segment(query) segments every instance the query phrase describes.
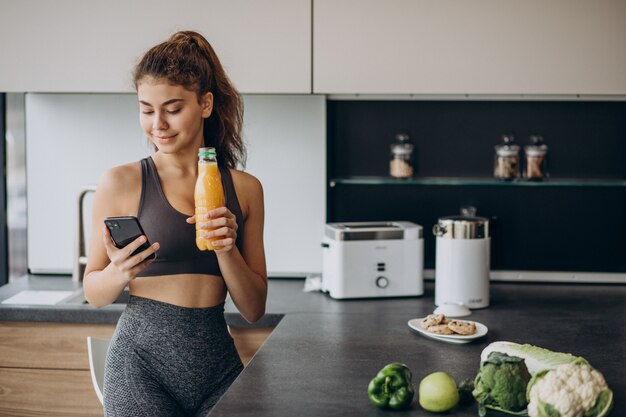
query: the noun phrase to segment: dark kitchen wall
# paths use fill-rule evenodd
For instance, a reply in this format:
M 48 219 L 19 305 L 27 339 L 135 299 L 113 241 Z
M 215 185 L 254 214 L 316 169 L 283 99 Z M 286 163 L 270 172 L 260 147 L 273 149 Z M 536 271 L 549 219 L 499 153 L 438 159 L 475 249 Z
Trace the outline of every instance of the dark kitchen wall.
M 435 242 L 431 229 L 439 217 L 456 214 L 461 206 L 472 205 L 478 209 L 478 215 L 490 218 L 492 234 L 492 269 L 507 270 L 626 272 L 626 102 L 612 101 L 365 101 L 331 100 L 328 104 L 328 221 L 411 220 L 425 227 L 425 268 L 434 268 Z M 490 182 L 493 170 L 494 148 L 503 133 L 514 134 L 519 145 L 526 145 L 531 134 L 541 134 L 549 148 L 548 165 L 550 177 L 546 183 L 535 186 Z M 389 146 L 398 132 L 408 132 L 416 149 L 414 161 L 416 182 L 389 178 Z M 460 180 L 458 184 L 426 184 L 420 180 L 431 177 L 452 177 Z M 376 178 L 363 181 L 357 180 L 363 176 Z M 477 178 L 485 181 L 463 182 Z

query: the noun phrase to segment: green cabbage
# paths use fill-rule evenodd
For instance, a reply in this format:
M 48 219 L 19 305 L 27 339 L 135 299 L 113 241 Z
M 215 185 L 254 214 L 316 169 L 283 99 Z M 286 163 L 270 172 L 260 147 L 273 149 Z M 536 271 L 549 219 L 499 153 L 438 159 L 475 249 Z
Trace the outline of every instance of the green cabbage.
M 575 356 L 567 353 L 554 352 L 544 348 L 528 344 L 520 344 L 509 342 L 500 341 L 498 342 L 493 342 L 484 349 L 481 354 L 481 362 L 485 361 L 491 352 L 496 352 L 505 353 L 511 356 L 515 356 L 524 359 L 528 371 L 533 375 L 543 370 L 556 368 L 558 365 L 570 363 L 583 364 L 589 364 L 584 358 Z

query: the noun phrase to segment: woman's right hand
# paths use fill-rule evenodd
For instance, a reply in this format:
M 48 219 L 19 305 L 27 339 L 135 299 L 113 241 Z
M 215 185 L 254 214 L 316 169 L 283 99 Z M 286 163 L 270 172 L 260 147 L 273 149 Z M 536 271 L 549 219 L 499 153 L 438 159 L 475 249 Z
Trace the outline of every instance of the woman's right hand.
M 150 247 L 139 253 L 132 255 L 134 251 L 147 241 L 146 236 L 141 236 L 136 239 L 123 248 L 117 248 L 114 244 L 108 228 L 104 227 L 104 234 L 103 238 L 106 251 L 111 262 L 106 268 L 112 268 L 116 271 L 116 275 L 120 275 L 127 283 L 136 278 L 137 274 L 143 270 L 155 260 L 153 259 L 145 259 L 150 255 L 155 253 L 160 247 L 158 242 L 153 243 Z

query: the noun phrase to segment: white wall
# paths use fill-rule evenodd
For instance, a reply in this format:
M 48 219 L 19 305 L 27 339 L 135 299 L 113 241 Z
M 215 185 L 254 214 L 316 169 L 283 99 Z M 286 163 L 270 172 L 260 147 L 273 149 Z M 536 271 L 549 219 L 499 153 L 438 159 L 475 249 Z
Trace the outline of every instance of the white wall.
M 326 200 L 326 100 L 324 96 L 253 96 L 245 96 L 244 133 L 248 148 L 248 158 L 247 171 L 256 176 L 264 186 L 266 219 L 265 232 L 265 242 L 268 271 L 288 275 L 294 272 L 322 272 L 322 253 L 320 244 L 325 222 Z
M 77 195 L 84 185 L 97 183 L 100 176 L 107 168 L 142 158 L 152 152 L 138 126 L 138 112 L 135 94 L 27 94 L 26 101 L 27 178 L 28 224 L 28 266 L 32 273 L 72 273 L 74 258 L 74 242 L 77 225 Z M 246 170 L 261 180 L 265 193 L 266 215 L 265 241 L 268 271 L 275 275 L 321 271 L 321 250 L 319 244 L 325 220 L 325 100 L 324 96 L 274 95 L 245 96 L 244 138 L 248 146 L 248 164 Z M 88 197 L 85 204 L 90 205 L 92 200 Z M 88 217 L 86 221 L 88 233 L 90 222 Z

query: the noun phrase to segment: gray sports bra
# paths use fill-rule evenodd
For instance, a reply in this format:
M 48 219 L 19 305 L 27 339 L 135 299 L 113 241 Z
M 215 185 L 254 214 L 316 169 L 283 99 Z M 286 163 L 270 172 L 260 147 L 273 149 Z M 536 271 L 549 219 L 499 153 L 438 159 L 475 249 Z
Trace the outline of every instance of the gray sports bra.
M 178 211 L 170 205 L 163 191 L 155 164 L 151 157 L 141 159 L 142 179 L 142 189 L 138 212 L 138 218 L 151 244 L 157 242 L 161 245 L 155 260 L 137 276 L 151 276 L 181 274 L 205 274 L 222 276 L 216 256 L 213 251 L 200 251 L 195 245 L 195 225 L 186 223 L 187 215 Z M 231 174 L 228 168 L 219 167 L 226 199 L 226 207 L 235 215 L 238 226 L 236 245 L 241 251 L 242 246 L 244 225 L 242 213 L 233 183 Z

